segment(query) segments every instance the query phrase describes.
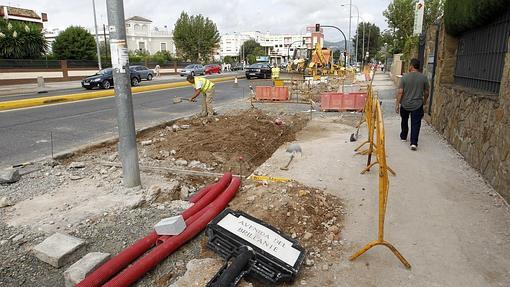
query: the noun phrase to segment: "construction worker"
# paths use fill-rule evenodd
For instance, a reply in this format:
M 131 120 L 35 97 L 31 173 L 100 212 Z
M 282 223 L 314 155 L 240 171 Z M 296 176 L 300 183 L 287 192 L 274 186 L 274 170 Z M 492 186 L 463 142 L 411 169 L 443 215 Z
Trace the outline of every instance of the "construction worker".
M 193 97 L 189 98 L 191 102 L 196 102 L 196 98 L 201 94 L 203 94 L 202 109 L 200 116 L 205 117 L 209 117 L 214 115 L 214 112 L 212 104 L 213 103 L 214 93 L 215 92 L 214 85 L 211 81 L 203 77 L 196 77 L 192 75 L 187 75 L 187 81 L 193 85 L 195 89 L 195 93 Z
M 276 63 L 275 63 L 272 69 L 271 70 L 272 77 L 273 81 L 277 79 L 279 79 L 280 72 L 280 68 L 278 67 Z

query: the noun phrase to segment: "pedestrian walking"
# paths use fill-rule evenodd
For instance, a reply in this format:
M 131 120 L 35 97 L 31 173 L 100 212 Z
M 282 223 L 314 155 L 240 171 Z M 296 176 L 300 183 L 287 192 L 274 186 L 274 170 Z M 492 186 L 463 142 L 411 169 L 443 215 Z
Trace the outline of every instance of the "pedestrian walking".
M 215 90 L 214 83 L 207 79 L 203 77 L 196 77 L 192 75 L 187 75 L 187 81 L 193 85 L 195 89 L 195 93 L 190 99 L 191 102 L 196 102 L 196 98 L 202 94 L 203 98 L 202 103 L 202 111 L 200 115 L 202 117 L 212 117 L 215 113 L 213 107 L 213 99 L 215 94 Z
M 155 69 L 155 73 L 156 77 L 159 77 L 160 75 L 160 65 L 158 64 L 156 65 L 154 71 Z
M 401 79 L 397 93 L 395 109 L 397 113 L 400 113 L 401 119 L 401 128 L 400 139 L 405 142 L 407 139 L 409 129 L 408 125 L 409 117 L 411 118 L 411 125 L 410 146 L 411 150 L 417 150 L 419 134 L 421 126 L 421 121 L 424 115 L 423 105 L 427 102 L 429 94 L 429 83 L 426 76 L 419 72 L 420 66 L 420 61 L 417 59 L 411 59 L 410 63 L 409 72 L 404 75 Z

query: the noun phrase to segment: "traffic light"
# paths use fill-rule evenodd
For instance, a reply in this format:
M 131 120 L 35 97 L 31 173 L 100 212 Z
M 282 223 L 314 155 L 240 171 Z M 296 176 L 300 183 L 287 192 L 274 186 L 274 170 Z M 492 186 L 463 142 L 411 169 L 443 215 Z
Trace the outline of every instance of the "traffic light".
M 306 43 L 306 41 L 303 37 L 302 43 L 303 47 Z
M 320 24 L 315 24 L 315 30 L 316 32 L 320 32 Z

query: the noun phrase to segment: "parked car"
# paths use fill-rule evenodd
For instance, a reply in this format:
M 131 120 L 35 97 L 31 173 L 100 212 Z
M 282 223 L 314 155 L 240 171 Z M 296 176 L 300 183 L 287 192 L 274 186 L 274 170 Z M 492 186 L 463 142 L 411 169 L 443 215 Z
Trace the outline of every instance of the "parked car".
M 205 71 L 204 66 L 203 66 L 199 64 L 190 64 L 183 69 L 181 70 L 180 74 L 181 78 L 182 76 L 193 75 L 193 76 L 198 75 L 205 75 Z
M 231 64 L 231 70 L 234 71 L 243 70 L 243 68 L 244 68 L 242 63 L 235 63 Z
M 204 67 L 205 73 L 206 74 L 213 74 L 215 73 L 220 74 L 222 69 L 221 65 L 215 64 L 209 64 Z
M 256 78 L 261 78 L 266 79 L 271 78 L 271 68 L 269 64 L 267 63 L 257 63 L 250 65 L 246 70 L 245 74 L 247 79 Z
M 141 79 L 151 81 L 153 78 L 155 74 L 153 70 L 146 67 L 147 66 L 136 65 L 134 66 L 130 66 L 130 69 L 135 71 L 140 74 L 140 77 Z
M 113 85 L 113 68 L 107 68 L 102 70 L 101 70 L 95 74 L 86 78 L 82 80 L 81 84 L 83 88 L 90 90 L 96 87 L 107 89 L 111 88 Z M 141 81 L 141 77 L 137 71 L 130 69 L 131 86 L 137 86 Z

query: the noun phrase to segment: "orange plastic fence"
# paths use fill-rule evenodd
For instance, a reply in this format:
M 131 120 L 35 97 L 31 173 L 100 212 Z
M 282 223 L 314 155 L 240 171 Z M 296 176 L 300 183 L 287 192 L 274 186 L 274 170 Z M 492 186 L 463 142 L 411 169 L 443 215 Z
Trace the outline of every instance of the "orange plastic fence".
M 257 86 L 256 89 L 256 94 L 255 96 L 256 100 L 282 101 L 287 101 L 289 98 L 289 91 L 288 87 L 284 87 L 264 86 Z
M 364 108 L 367 96 L 367 93 L 359 92 L 348 93 L 334 92 L 330 92 L 321 94 L 321 111 L 362 111 Z

